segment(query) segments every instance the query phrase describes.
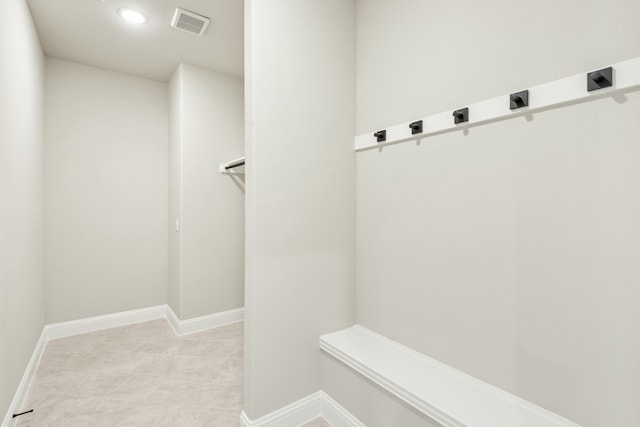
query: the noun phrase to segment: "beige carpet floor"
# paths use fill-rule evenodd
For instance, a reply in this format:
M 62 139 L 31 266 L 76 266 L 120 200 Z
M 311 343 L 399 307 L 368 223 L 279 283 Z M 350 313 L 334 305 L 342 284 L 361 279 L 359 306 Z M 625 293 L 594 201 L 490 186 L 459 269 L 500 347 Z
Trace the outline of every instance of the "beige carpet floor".
M 215 427 L 238 426 L 242 406 L 243 374 L 243 323 L 241 322 L 181 337 L 177 336 L 165 320 L 152 321 L 49 341 L 45 348 L 22 410 L 34 409 L 33 413 L 17 417 L 16 427 Z M 302 427 L 331 427 L 323 418 L 316 418 Z
M 22 415 L 16 419 L 15 427 L 238 427 L 242 408 L 243 350 L 242 322 L 181 337 L 177 336 L 165 320 L 147 322 L 49 341 L 45 348 L 22 410 L 33 409 L 33 413 Z M 302 427 L 331 427 L 324 419 L 317 418 Z
M 238 426 L 242 402 L 243 364 L 243 323 L 238 323 L 182 337 L 177 336 L 165 320 L 157 320 L 49 341 L 46 346 L 22 410 L 34 409 L 33 413 L 18 417 L 16 427 L 50 427 L 154 426 L 161 427 Z

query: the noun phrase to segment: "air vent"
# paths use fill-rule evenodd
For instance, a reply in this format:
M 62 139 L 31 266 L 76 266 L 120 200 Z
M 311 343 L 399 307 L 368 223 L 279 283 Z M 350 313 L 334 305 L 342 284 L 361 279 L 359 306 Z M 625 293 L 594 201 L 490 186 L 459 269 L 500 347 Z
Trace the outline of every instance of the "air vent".
M 184 31 L 200 36 L 202 36 L 210 22 L 210 19 L 204 16 L 198 14 L 181 8 L 177 8 L 172 19 L 171 26 Z

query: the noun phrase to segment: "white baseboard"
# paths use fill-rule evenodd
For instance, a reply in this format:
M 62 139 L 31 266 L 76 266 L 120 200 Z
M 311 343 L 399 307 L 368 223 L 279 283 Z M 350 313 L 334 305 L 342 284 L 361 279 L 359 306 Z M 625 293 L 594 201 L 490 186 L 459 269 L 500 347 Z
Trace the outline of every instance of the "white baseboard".
M 334 427 L 364 427 L 366 426 L 322 390 L 313 394 L 277 410 L 258 419 L 252 421 L 242 410 L 240 423 L 242 427 L 298 427 L 321 416 Z
M 13 414 L 22 412 L 31 408 L 26 409 L 22 408 L 27 392 L 32 381 L 47 341 L 45 334 L 43 330 L 37 342 L 31 357 L 19 384 L 13 399 L 8 409 L 1 426 L 4 427 L 9 427 L 15 424 L 14 423 Z
M 181 321 L 167 304 L 152 307 L 93 317 L 71 321 L 45 325 L 38 341 L 9 408 L 0 427 L 8 427 L 13 426 L 13 414 L 21 412 L 21 408 L 41 357 L 47 341 L 71 336 L 158 319 L 166 319 L 173 328 L 177 335 L 184 335 L 202 331 L 243 320 L 244 314 L 243 308 Z
M 322 412 L 322 392 L 317 392 L 308 396 L 253 421 L 243 411 L 241 415 L 241 424 L 245 427 L 297 427 L 320 416 Z
M 46 340 L 55 339 L 117 327 L 159 319 L 166 319 L 173 328 L 177 335 L 186 335 L 244 320 L 244 309 L 240 308 L 187 320 L 180 320 L 168 305 L 161 305 L 152 307 L 128 311 L 58 323 L 46 325 L 44 331 Z
M 165 318 L 167 317 L 167 305 L 160 305 L 152 307 L 87 318 L 71 321 L 45 325 L 44 330 L 47 340 L 67 337 L 75 335 L 97 331 L 137 323 Z
M 167 306 L 167 320 L 173 328 L 177 335 L 186 335 L 203 331 L 205 330 L 222 326 L 241 321 L 244 319 L 244 308 L 240 308 L 186 320 L 180 320 L 169 306 Z
M 327 394 L 325 392 L 321 392 L 323 397 L 322 402 L 322 416 L 328 423 L 334 427 L 367 427 L 362 422 Z

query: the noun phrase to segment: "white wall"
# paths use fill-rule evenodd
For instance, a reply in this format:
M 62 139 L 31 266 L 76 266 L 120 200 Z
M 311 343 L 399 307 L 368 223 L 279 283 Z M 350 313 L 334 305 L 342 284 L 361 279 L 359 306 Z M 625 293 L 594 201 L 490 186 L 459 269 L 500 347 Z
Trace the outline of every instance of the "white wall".
M 244 155 L 244 101 L 243 80 L 186 64 L 180 64 L 170 82 L 171 126 L 170 159 L 170 255 L 170 304 L 180 318 L 192 318 L 237 308 L 244 307 L 244 178 L 233 178 L 219 173 L 219 164 Z M 181 218 L 181 232 L 175 233 L 175 218 Z
M 182 217 L 182 141 L 183 119 L 183 66 L 179 65 L 168 83 L 169 131 L 168 170 L 168 298 L 168 304 L 179 318 L 182 318 L 181 309 L 181 294 L 180 290 L 181 274 L 181 235 L 176 224 L 176 220 Z
M 322 385 L 318 336 L 353 324 L 355 311 L 354 277 L 355 180 L 353 142 L 355 109 L 355 3 L 342 0 L 278 0 L 272 1 L 250 0 L 245 3 L 245 62 L 246 66 L 247 140 L 245 370 L 244 412 L 254 419 L 319 390 Z
M 481 2 L 465 0 L 455 4 L 420 0 L 358 0 L 358 102 L 357 125 L 359 134 L 459 107 L 496 96 L 638 56 L 638 2 L 631 0 L 611 0 L 604 9 L 596 0 L 536 1 L 485 0 Z
M 640 93 L 635 93 L 535 114 L 530 122 L 522 118 L 471 128 L 467 135 L 457 132 L 358 154 L 358 323 L 589 427 L 640 425 L 639 314 L 635 303 L 640 295 L 640 269 L 636 254 L 640 253 L 640 157 L 639 134 Z M 565 2 L 462 1 L 455 5 L 416 1 L 366 0 L 358 2 L 358 132 L 362 133 L 488 98 L 640 55 L 640 4 L 630 0 L 617 0 L 602 8 L 598 2 L 573 0 Z
M 25 2 L 20 0 L 3 0 L 0 4 L 0 357 L 0 421 L 8 409 L 44 325 L 43 312 L 44 293 L 43 284 L 43 177 L 42 173 L 43 151 L 43 96 L 44 62 L 42 51 Z
M 328 354 L 323 353 L 321 358 L 322 364 L 322 390 L 338 402 L 367 427 L 387 427 L 391 426 L 414 427 L 441 427 L 441 425 L 384 389 L 380 387 L 354 370 Z
M 51 323 L 163 304 L 167 298 L 167 149 L 168 132 L 167 86 L 163 83 L 50 58 L 46 60 L 45 133 L 45 231 L 46 321 Z

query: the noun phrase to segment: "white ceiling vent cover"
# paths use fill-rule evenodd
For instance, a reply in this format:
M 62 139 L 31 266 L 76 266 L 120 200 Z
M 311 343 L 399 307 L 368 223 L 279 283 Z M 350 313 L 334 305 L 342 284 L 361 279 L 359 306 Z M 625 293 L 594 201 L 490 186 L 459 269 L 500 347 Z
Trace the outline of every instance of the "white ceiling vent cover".
M 200 36 L 202 36 L 206 30 L 210 22 L 210 18 L 209 18 L 181 8 L 177 8 L 172 19 L 171 26 L 184 31 Z

